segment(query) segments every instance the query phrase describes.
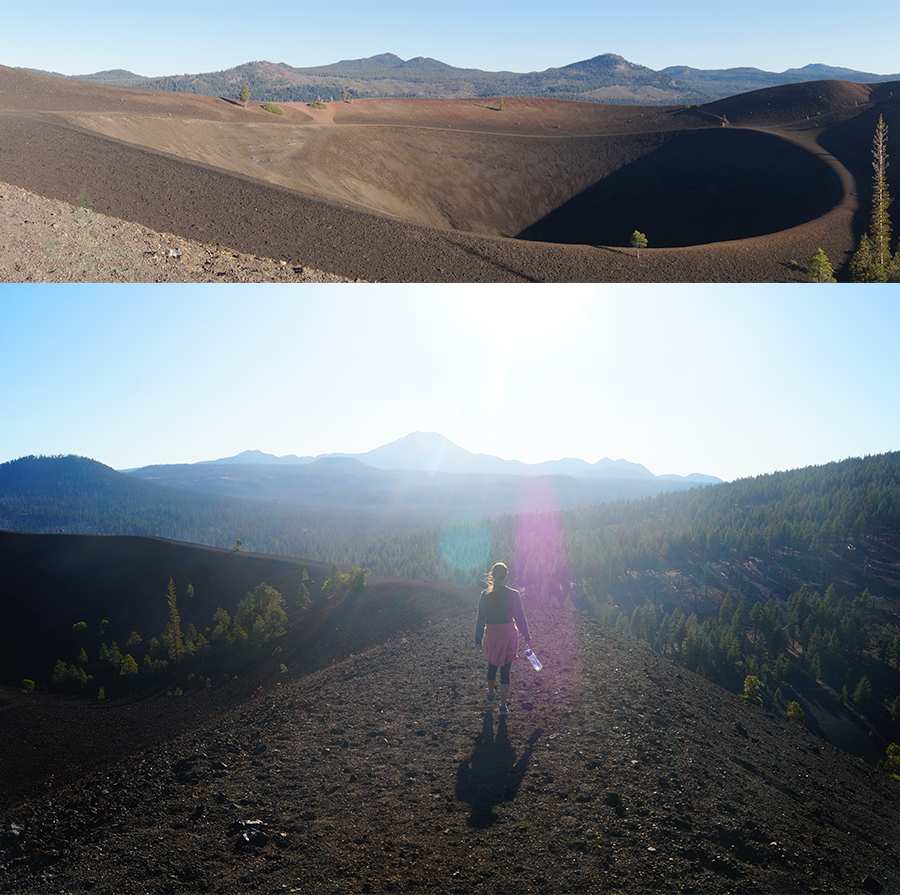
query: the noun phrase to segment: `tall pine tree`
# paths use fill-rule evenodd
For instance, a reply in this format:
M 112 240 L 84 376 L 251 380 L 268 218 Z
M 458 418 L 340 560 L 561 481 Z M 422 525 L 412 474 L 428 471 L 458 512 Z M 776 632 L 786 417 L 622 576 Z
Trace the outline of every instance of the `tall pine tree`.
M 900 282 L 900 250 L 892 257 L 890 248 L 891 238 L 891 222 L 888 209 L 891 202 L 887 179 L 888 158 L 887 147 L 888 128 L 880 115 L 873 140 L 873 168 L 872 205 L 869 230 L 861 239 L 859 247 L 850 262 L 851 275 L 855 282 Z

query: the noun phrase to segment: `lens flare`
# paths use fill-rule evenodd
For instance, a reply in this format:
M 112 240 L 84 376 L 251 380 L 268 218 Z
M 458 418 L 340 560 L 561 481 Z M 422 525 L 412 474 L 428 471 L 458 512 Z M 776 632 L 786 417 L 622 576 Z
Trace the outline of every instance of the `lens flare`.
M 539 512 L 530 512 L 517 516 L 514 547 L 518 565 L 517 578 L 530 600 L 544 602 L 554 599 L 564 600 L 571 587 L 568 558 L 560 514 L 553 509 L 558 507 L 558 500 L 549 478 L 542 477 L 532 482 L 529 504 L 541 507 Z
M 444 526 L 440 536 L 439 545 L 442 558 L 448 567 L 457 571 L 467 572 L 484 567 L 490 554 L 492 539 L 490 532 L 479 522 L 472 517 L 463 516 L 451 519 Z

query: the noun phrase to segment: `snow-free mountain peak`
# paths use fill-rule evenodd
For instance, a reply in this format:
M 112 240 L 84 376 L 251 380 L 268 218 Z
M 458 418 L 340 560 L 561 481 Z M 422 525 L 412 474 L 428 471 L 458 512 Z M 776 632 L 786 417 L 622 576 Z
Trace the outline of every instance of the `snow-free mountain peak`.
M 602 477 L 607 478 L 689 480 L 701 484 L 719 483 L 721 479 L 711 475 L 695 473 L 688 477 L 671 474 L 656 476 L 645 465 L 621 458 L 615 460 L 605 457 L 593 464 L 578 458 L 567 458 L 530 464 L 469 451 L 439 433 L 417 431 L 366 452 L 356 453 L 333 452 L 316 457 L 291 455 L 279 457 L 256 450 L 248 450 L 237 455 L 206 462 L 224 464 L 307 464 L 324 457 L 351 458 L 378 469 L 422 471 L 435 473 L 482 474 L 500 474 L 525 476 L 558 475 L 573 477 Z

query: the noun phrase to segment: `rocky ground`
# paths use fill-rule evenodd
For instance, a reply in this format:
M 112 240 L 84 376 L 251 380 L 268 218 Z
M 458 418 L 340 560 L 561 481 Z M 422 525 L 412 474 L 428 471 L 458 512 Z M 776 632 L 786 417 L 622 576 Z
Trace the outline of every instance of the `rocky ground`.
M 294 263 L 250 255 L 164 233 L 158 233 L 144 226 L 104 215 L 89 208 L 42 197 L 13 185 L 0 183 L 0 282 L 19 283 L 139 282 L 144 283 L 235 283 L 258 282 L 293 283 L 303 282 L 330 283 L 355 281 Z
M 437 621 L 307 676 L 292 678 L 289 670 L 272 686 L 233 682 L 193 696 L 152 698 L 125 705 L 56 701 L 57 724 L 42 729 L 41 737 L 70 737 L 73 762 L 29 781 L 28 795 L 0 801 L 0 891 L 5 893 L 324 892 L 692 892 L 699 893 L 900 891 L 899 784 L 783 719 L 731 695 L 595 622 L 565 609 L 529 607 L 529 622 L 544 669 L 536 674 L 524 660 L 514 664 L 509 718 L 486 709 L 483 694 L 484 660 L 473 647 L 472 615 Z M 77 765 L 86 755 L 84 726 L 64 722 L 87 713 L 106 754 L 116 753 L 116 729 L 121 740 L 119 757 Z M 154 731 L 100 721 L 123 717 L 126 709 L 153 720 Z M 6 705 L 2 748 L 13 748 L 12 705 Z M 31 748 L 20 730 L 18 748 Z

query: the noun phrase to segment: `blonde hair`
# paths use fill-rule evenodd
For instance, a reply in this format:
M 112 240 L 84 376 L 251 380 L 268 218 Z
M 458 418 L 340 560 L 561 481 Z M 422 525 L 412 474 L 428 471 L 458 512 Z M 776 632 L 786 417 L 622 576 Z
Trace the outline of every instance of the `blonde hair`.
M 502 561 L 494 564 L 490 572 L 485 577 L 484 581 L 486 585 L 486 592 L 490 594 L 494 591 L 495 585 L 500 585 L 504 584 L 508 576 L 508 568 Z

